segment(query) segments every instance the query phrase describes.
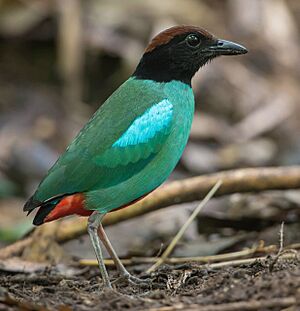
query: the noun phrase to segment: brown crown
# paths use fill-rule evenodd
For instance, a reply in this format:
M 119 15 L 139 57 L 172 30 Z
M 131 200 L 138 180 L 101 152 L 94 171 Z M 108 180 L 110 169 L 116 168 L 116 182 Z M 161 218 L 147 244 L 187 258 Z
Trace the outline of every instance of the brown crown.
M 181 25 L 183 26 L 174 26 L 165 30 L 161 32 L 156 36 L 154 37 L 147 47 L 145 51 L 145 53 L 147 53 L 152 51 L 158 46 L 166 44 L 175 37 L 183 34 L 193 32 L 197 32 L 207 37 L 208 38 L 214 38 L 212 37 L 214 36 L 204 29 L 194 26 L 187 26 Z

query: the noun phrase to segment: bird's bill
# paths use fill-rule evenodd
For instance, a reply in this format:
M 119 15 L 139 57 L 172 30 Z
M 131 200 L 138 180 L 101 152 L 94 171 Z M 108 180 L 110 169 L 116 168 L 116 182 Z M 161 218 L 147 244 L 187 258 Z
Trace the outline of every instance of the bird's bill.
M 231 55 L 244 54 L 248 52 L 248 51 L 245 47 L 241 45 L 230 41 L 219 39 L 217 39 L 214 44 L 209 47 L 209 51 L 214 53 L 216 55 Z

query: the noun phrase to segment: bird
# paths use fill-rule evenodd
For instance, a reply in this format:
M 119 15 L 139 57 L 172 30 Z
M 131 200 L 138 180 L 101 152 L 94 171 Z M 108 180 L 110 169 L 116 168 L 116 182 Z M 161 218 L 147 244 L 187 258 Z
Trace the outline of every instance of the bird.
M 217 38 L 205 29 L 196 26 L 178 25 L 162 31 L 150 41 L 133 73 L 99 108 L 81 130 L 41 181 L 35 192 L 24 205 L 24 209 L 28 214 L 37 209 L 33 224 L 37 226 L 70 215 L 88 216 L 87 229 L 99 266 L 104 288 L 113 288 L 104 263 L 101 242 L 112 258 L 120 276 L 135 284 L 143 281 L 128 272 L 118 257 L 107 236 L 101 223 L 103 218 L 107 213 L 126 207 L 143 198 L 162 184 L 173 171 L 181 156 L 188 140 L 194 113 L 194 98 L 191 81 L 196 72 L 213 59 L 222 55 L 235 55 L 247 53 L 247 49 L 243 46 L 233 42 Z

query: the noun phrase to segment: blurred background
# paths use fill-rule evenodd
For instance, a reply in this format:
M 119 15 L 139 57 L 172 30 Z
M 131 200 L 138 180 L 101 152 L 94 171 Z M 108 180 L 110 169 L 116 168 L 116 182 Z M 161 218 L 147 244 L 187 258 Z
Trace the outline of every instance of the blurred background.
M 177 179 L 234 168 L 279 165 L 300 164 L 300 62 L 300 1 L 294 0 L 163 0 L 81 0 L 0 0 L 0 234 L 0 246 L 20 237 L 31 228 L 30 221 L 22 212 L 23 203 L 32 193 L 43 176 L 90 116 L 117 87 L 131 75 L 148 41 L 156 34 L 167 27 L 179 24 L 190 24 L 203 27 L 219 37 L 240 43 L 249 49 L 249 53 L 242 57 L 219 58 L 201 70 L 192 81 L 196 100 L 196 112 L 191 135 L 185 152 L 171 179 Z M 277 243 L 278 226 L 282 220 L 286 222 L 286 243 L 293 243 L 300 240 L 299 220 L 300 192 L 296 191 L 277 192 L 273 191 L 257 195 L 233 195 L 210 202 L 177 248 L 174 254 L 187 256 L 213 254 L 252 245 L 261 238 L 268 243 Z M 183 206 L 173 207 L 109 228 L 109 233 L 120 255 L 153 255 L 168 242 L 196 205 L 197 202 Z M 85 243 L 85 237 L 82 241 L 70 242 L 64 247 L 71 253 L 81 256 Z M 90 244 L 85 247 L 91 251 Z

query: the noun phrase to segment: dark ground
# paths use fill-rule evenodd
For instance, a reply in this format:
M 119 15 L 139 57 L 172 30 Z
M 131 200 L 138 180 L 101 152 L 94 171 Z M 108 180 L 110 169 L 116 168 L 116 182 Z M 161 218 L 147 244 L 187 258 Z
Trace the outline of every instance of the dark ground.
M 132 72 L 149 39 L 160 30 L 175 24 L 190 24 L 202 26 L 224 39 L 236 41 L 246 46 L 250 52 L 244 57 L 219 59 L 206 67 L 195 77 L 193 84 L 196 100 L 196 113 L 190 139 L 172 179 L 183 178 L 235 168 L 300 164 L 300 87 L 299 57 L 300 53 L 300 1 L 292 0 L 252 1 L 236 0 L 94 1 L 71 1 L 1 0 L 0 8 L 0 248 L 21 238 L 32 229 L 31 223 L 22 212 L 22 207 L 52 164 L 95 110 Z M 300 262 L 280 260 L 270 273 L 270 262 L 214 270 L 198 264 L 179 266 L 165 266 L 152 276 L 153 288 L 133 288 L 124 284 L 117 284 L 117 292 L 101 293 L 101 278 L 97 268 L 77 267 L 67 275 L 66 268 L 59 270 L 59 266 L 35 273 L 3 272 L 8 260 L 0 262 L 0 310 L 176 310 L 238 311 L 243 310 L 300 310 Z M 262 241 L 267 245 L 278 245 L 278 227 L 285 222 L 284 245 L 300 244 L 300 191 L 272 192 L 247 195 L 237 194 L 209 202 L 172 255 L 176 257 L 214 255 L 250 248 Z M 109 237 L 121 258 L 156 256 L 169 243 L 197 204 L 192 203 L 185 207 L 171 207 L 168 214 L 158 212 L 108 228 Z M 65 251 L 70 257 L 95 258 L 86 235 L 86 244 L 76 241 L 66 242 Z M 129 268 L 136 275 L 148 268 L 140 265 Z M 82 37 L 77 35 L 74 20 L 82 27 Z M 63 3 L 74 7 L 65 9 Z M 115 272 L 110 270 L 111 277 L 115 278 Z M 73 68 L 75 76 L 69 74 Z M 68 18 L 69 11 L 74 19 Z
M 292 260 L 280 259 L 270 273 L 271 258 L 267 260 L 239 266 L 216 269 L 193 263 L 177 266 L 164 265 L 156 272 L 151 275 L 152 286 L 133 287 L 122 282 L 115 287 L 116 291 L 102 291 L 101 280 L 97 267 L 85 268 L 78 275 L 70 277 L 63 276 L 53 269 L 29 275 L 20 273 L 14 274 L 2 272 L 0 280 L 0 310 L 127 310 L 213 310 L 300 310 L 300 266 L 296 259 Z M 130 268 L 132 272 L 136 274 L 145 267 L 138 266 Z

